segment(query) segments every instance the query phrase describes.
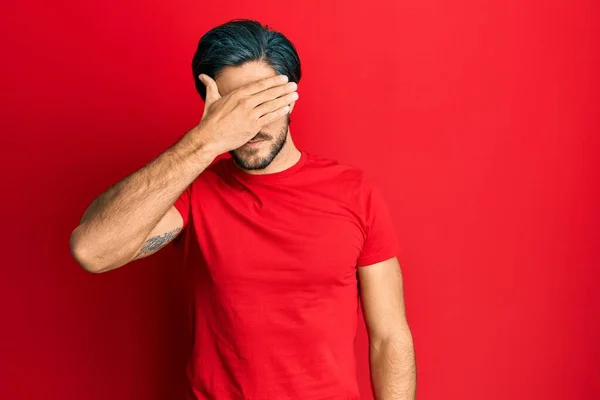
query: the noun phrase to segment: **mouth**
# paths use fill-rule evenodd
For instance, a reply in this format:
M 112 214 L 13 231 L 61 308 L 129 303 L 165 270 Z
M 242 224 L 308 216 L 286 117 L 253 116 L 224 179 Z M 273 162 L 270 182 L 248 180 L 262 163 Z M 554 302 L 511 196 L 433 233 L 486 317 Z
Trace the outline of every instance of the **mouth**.
M 260 145 L 260 143 L 261 143 L 265 141 L 265 139 L 258 139 L 254 140 L 254 139 L 244 144 L 247 146 L 254 147 Z

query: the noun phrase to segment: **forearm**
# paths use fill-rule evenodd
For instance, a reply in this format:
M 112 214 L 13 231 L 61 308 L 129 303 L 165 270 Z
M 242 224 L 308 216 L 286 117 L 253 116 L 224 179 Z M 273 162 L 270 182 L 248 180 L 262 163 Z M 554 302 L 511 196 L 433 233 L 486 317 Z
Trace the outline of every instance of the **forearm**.
M 73 250 L 83 262 L 95 265 L 94 269 L 103 269 L 130 259 L 143 241 L 191 182 L 212 162 L 216 155 L 205 145 L 196 141 L 201 134 L 187 134 L 175 144 L 147 165 L 130 175 L 101 194 L 92 202 L 83 215 L 79 225 L 72 234 L 71 243 Z
M 414 400 L 416 393 L 416 368 L 413 343 L 410 331 L 407 329 L 391 338 L 370 340 L 369 355 L 370 360 L 371 378 L 374 396 L 376 400 Z

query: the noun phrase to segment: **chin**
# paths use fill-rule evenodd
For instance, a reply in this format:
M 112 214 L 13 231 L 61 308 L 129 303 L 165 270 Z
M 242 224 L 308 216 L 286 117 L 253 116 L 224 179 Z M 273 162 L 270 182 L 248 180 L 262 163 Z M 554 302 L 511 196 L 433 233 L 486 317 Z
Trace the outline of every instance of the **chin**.
M 244 169 L 249 170 L 260 170 L 264 169 L 272 162 L 274 157 L 270 157 L 267 151 L 260 149 L 253 149 L 249 151 L 245 149 L 237 149 L 230 152 L 232 157 L 238 165 Z
M 247 170 L 261 170 L 266 168 L 276 157 L 283 148 L 287 140 L 287 125 L 286 130 L 281 132 L 279 137 L 265 141 L 258 147 L 243 146 L 230 152 L 231 156 L 240 167 Z

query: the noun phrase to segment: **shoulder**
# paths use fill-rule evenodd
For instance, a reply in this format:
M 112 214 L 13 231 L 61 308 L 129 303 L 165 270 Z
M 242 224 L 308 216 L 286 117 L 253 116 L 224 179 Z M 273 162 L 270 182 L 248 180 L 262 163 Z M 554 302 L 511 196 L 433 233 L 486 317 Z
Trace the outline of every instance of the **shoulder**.
M 309 153 L 306 168 L 316 173 L 334 187 L 351 196 L 355 196 L 362 193 L 370 192 L 376 186 L 372 178 L 361 168 L 354 164 L 346 162 L 342 162 L 333 158 Z
M 313 170 L 317 171 L 322 174 L 324 173 L 327 177 L 333 177 L 340 181 L 349 182 L 358 182 L 365 179 L 365 172 L 360 168 L 350 163 L 342 162 L 331 157 L 328 157 L 311 153 L 308 153 L 308 159 L 306 167 Z

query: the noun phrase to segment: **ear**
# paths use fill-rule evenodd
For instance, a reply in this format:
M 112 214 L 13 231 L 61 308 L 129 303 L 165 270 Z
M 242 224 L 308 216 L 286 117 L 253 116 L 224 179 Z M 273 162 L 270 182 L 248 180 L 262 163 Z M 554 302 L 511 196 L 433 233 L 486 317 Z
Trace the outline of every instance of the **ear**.
M 291 114 L 296 103 L 296 101 L 295 100 L 294 102 L 290 103 L 289 107 L 290 106 L 289 114 Z

